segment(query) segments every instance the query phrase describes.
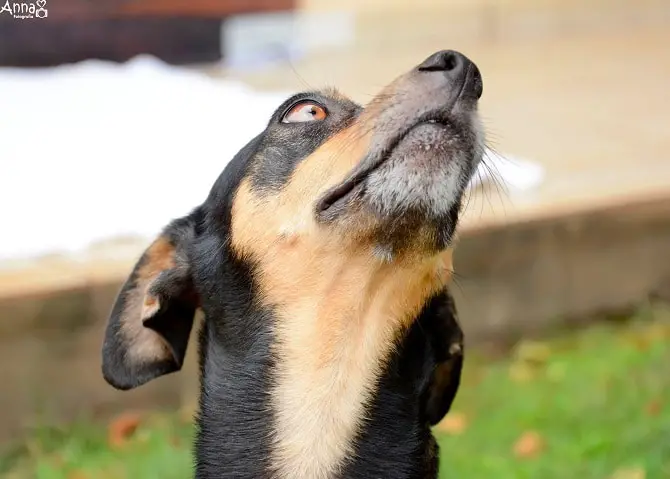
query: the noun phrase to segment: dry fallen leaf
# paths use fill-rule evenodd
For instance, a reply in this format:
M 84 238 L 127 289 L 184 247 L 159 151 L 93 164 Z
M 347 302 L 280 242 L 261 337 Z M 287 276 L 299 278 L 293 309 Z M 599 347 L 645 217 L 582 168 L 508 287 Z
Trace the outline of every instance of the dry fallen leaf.
M 651 346 L 653 342 L 653 338 L 643 330 L 637 329 L 626 331 L 622 333 L 623 341 L 630 347 L 632 347 L 639 351 L 644 352 L 648 351 Z
M 531 458 L 536 456 L 543 451 L 545 444 L 543 439 L 536 431 L 527 431 L 522 434 L 515 443 L 513 448 L 515 455 L 519 458 Z
M 649 350 L 651 346 L 652 342 L 648 337 L 647 337 L 638 336 L 634 341 L 634 345 L 638 351 L 643 352 L 645 352 Z
M 549 346 L 543 343 L 534 341 L 523 341 L 518 344 L 515 351 L 515 355 L 516 359 L 530 364 L 541 365 L 545 364 L 549 359 L 551 355 L 551 350 Z
M 141 416 L 136 413 L 126 413 L 116 417 L 115 419 L 110 422 L 108 430 L 108 443 L 112 448 L 122 447 L 135 432 L 137 429 L 141 421 Z
M 646 479 L 646 473 L 644 469 L 639 467 L 634 467 L 632 468 L 623 468 L 616 471 L 609 479 Z
M 170 435 L 172 436 L 169 436 L 169 442 L 173 447 L 178 448 L 182 446 L 182 439 L 178 436 L 174 435 Z
M 656 340 L 664 340 L 670 338 L 670 323 L 664 322 L 658 322 L 650 324 L 647 329 L 646 334 L 649 339 L 653 341 Z
M 83 472 L 78 470 L 76 470 L 71 472 L 67 475 L 67 479 L 89 479 L 89 476 Z
M 449 412 L 445 418 L 437 425 L 437 429 L 441 431 L 449 434 L 454 435 L 462 434 L 467 427 L 468 422 L 466 417 L 464 413 L 458 412 Z
M 517 344 L 513 355 L 514 359 L 509 368 L 509 376 L 512 381 L 519 383 L 525 383 L 532 380 L 542 373 L 551 357 L 551 350 L 548 345 L 540 342 L 532 341 L 522 341 Z
M 509 376 L 511 380 L 517 383 L 526 383 L 531 381 L 535 376 L 535 372 L 533 368 L 527 364 L 522 362 L 517 362 L 511 364 L 509 368 Z
M 653 400 L 647 404 L 646 409 L 647 414 L 651 416 L 656 416 L 661 412 L 662 406 L 661 402 L 658 400 Z

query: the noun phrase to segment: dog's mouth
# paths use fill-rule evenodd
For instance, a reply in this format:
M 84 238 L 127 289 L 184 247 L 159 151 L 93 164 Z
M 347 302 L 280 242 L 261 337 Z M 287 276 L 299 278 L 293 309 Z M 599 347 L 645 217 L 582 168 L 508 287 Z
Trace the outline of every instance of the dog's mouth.
M 442 114 L 438 112 L 427 115 L 411 125 L 387 142 L 387 147 L 369 155 L 356 166 L 344 181 L 325 192 L 316 204 L 316 214 L 318 218 L 326 220 L 334 216 L 356 198 L 365 195 L 365 184 L 368 177 L 382 166 L 392 157 L 395 150 L 411 133 L 420 128 L 425 127 L 448 131 L 450 124 L 446 114 Z

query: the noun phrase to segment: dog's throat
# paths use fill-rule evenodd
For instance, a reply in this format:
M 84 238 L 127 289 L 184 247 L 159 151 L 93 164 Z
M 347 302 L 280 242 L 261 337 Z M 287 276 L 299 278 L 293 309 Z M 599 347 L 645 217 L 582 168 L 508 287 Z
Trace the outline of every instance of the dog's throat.
M 324 479 L 333 478 L 347 458 L 352 456 L 355 438 L 367 413 L 366 409 L 375 393 L 378 381 L 399 338 L 408 328 L 429 296 L 443 285 L 444 277 L 436 272 L 436 265 L 427 263 L 426 267 L 399 272 L 391 265 L 374 272 L 350 266 L 321 279 L 322 283 L 313 292 L 277 306 L 275 355 L 277 359 L 275 385 L 271 398 L 275 419 L 272 463 L 277 476 L 282 478 L 305 477 Z

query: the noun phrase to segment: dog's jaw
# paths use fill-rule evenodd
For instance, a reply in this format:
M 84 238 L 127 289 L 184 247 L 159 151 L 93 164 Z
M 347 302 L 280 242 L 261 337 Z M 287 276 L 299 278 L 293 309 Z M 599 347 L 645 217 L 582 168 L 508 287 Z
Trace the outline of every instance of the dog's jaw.
M 382 217 L 395 218 L 409 213 L 424 216 L 427 221 L 439 221 L 446 217 L 462 196 L 473 173 L 482 159 L 484 139 L 476 111 L 466 116 L 468 121 L 442 124 L 436 123 L 420 123 L 407 133 L 382 165 L 370 175 L 365 185 L 365 195 L 376 214 Z

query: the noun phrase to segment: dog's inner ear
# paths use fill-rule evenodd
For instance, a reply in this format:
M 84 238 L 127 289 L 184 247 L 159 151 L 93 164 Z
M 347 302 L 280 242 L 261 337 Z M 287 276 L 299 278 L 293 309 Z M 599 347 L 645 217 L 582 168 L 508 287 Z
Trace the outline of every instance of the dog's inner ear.
M 179 370 L 182 366 L 198 302 L 193 286 L 185 245 L 192 235 L 188 224 L 175 222 L 147 249 L 134 268 L 118 296 L 111 312 L 104 339 L 102 360 L 104 378 L 113 386 L 119 389 L 131 389 L 157 377 Z

